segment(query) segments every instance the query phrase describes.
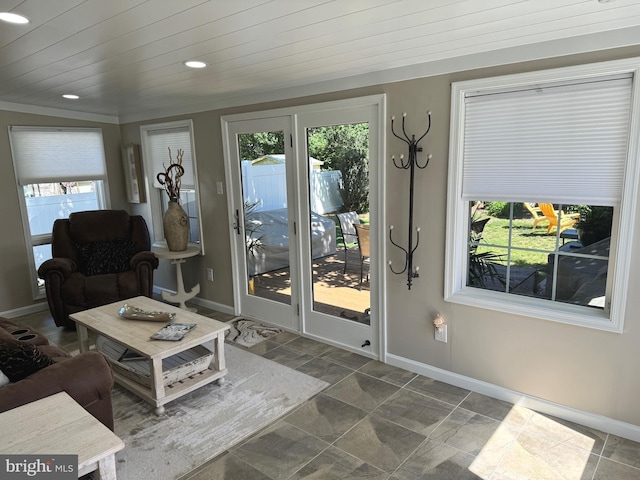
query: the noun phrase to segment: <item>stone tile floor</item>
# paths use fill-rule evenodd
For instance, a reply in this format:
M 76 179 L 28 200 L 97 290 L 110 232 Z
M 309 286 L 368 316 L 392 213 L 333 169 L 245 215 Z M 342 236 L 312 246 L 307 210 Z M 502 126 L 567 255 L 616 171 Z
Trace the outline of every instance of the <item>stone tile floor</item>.
M 339 479 L 404 480 L 432 479 L 535 480 L 557 479 L 640 480 L 640 444 L 623 438 L 494 399 L 397 368 L 290 333 L 286 332 L 246 350 L 329 382 L 331 386 L 274 423 L 185 476 L 180 480 L 266 480 Z M 53 342 L 70 350 L 78 347 L 75 332 L 56 327 L 46 311 L 13 320 L 38 329 Z M 200 313 L 225 322 L 233 317 L 198 307 Z

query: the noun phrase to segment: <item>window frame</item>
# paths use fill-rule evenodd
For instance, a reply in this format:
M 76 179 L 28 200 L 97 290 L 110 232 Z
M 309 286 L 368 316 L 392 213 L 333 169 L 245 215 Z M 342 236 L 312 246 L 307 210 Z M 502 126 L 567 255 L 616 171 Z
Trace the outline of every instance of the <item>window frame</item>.
M 204 246 L 201 202 L 195 148 L 195 141 L 193 129 L 193 123 L 191 119 L 144 125 L 140 125 L 140 132 L 144 170 L 149 173 L 146 175 L 147 189 L 149 193 L 149 206 L 151 214 L 152 229 L 154 245 L 164 246 L 165 241 L 163 227 L 162 198 L 166 194 L 164 190 L 154 186 L 154 178 L 159 172 L 153 172 L 153 161 L 151 157 L 148 132 L 160 130 L 165 130 L 187 128 L 189 132 L 191 147 L 194 187 L 199 228 L 199 242 L 194 244 L 200 248 L 200 254 L 204 254 Z
M 14 168 L 15 180 L 21 217 L 31 284 L 32 290 L 32 296 L 35 301 L 46 297 L 44 285 L 38 285 L 38 277 L 37 270 L 35 266 L 34 248 L 46 245 L 51 245 L 52 241 L 52 231 L 48 233 L 31 234 L 31 227 L 29 221 L 29 213 L 24 192 L 24 186 L 19 182 L 18 173 L 15 163 L 16 161 L 12 138 L 12 127 L 24 127 L 11 125 L 8 128 L 8 133 Z M 28 129 L 36 131 L 44 130 L 53 131 L 99 131 L 102 139 L 102 146 L 103 150 L 102 155 L 104 164 L 105 178 L 90 180 L 95 182 L 96 192 L 99 208 L 104 209 L 110 208 L 110 201 L 106 162 L 106 154 L 104 148 L 104 139 L 101 128 L 73 127 L 67 127 L 27 126 Z M 50 178 L 38 183 L 53 183 Z M 60 177 L 59 181 L 67 181 L 70 179 Z
M 478 79 L 452 83 L 447 206 L 447 215 L 445 263 L 445 301 L 530 317 L 618 333 L 623 333 L 628 281 L 630 270 L 632 239 L 634 233 L 640 169 L 638 165 L 638 131 L 640 124 L 640 57 L 624 60 L 598 63 L 511 75 Z M 611 290 L 609 309 L 602 310 L 487 290 L 465 286 L 468 267 L 468 201 L 462 199 L 465 93 L 478 91 L 495 92 L 538 84 L 563 82 L 618 74 L 632 74 L 629 136 L 621 203 L 615 210 L 610 256 L 607 291 Z

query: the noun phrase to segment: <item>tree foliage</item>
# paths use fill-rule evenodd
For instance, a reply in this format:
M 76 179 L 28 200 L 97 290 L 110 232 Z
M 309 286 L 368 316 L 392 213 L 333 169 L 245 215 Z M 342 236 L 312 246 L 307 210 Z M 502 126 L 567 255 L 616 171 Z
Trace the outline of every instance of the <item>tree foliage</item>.
M 263 132 L 240 135 L 239 141 L 240 147 L 240 158 L 243 160 L 255 160 L 265 155 L 274 154 L 284 154 L 284 132 L 280 131 L 274 132 Z
M 355 211 L 359 213 L 365 213 L 369 211 L 369 165 L 368 124 L 362 123 L 311 128 L 308 133 L 309 155 L 324 162 L 324 169 L 341 171 L 343 184 L 340 192 L 342 196 L 345 211 Z

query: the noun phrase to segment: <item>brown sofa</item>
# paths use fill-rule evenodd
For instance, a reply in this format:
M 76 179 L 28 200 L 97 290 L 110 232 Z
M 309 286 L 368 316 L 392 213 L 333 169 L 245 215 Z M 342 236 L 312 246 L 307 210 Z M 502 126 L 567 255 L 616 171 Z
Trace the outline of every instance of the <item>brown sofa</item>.
M 0 387 L 0 413 L 63 391 L 67 392 L 73 399 L 112 431 L 114 426 L 111 395 L 113 384 L 113 378 L 110 366 L 102 354 L 92 351 L 72 357 L 63 350 L 50 344 L 46 338 L 31 328 L 19 326 L 7 319 L 0 317 L 0 341 L 15 343 L 16 340 L 34 345 L 38 351 L 51 359 L 52 364 L 41 369 L 16 382 Z
M 131 216 L 124 210 L 99 210 L 72 213 L 68 219 L 59 219 L 54 222 L 52 234 L 52 259 L 45 261 L 38 270 L 39 277 L 44 280 L 49 307 L 56 325 L 75 328 L 74 322 L 69 318 L 69 314 L 141 295 L 152 297 L 154 271 L 158 266 L 158 260 L 150 250 L 150 238 L 145 220 L 140 216 Z

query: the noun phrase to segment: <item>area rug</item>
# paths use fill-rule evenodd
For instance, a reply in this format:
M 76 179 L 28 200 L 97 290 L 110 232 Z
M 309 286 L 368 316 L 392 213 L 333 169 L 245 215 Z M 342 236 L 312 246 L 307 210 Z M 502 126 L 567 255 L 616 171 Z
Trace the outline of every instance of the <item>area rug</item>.
M 118 386 L 114 387 L 113 396 L 115 423 L 115 433 L 125 441 L 125 449 L 116 454 L 117 480 L 139 480 L 143 479 L 172 480 L 181 477 L 274 421 L 328 386 L 325 382 L 227 344 L 225 348 L 226 365 L 229 371 L 222 386 L 212 383 L 166 405 L 165 413 L 159 417 L 153 414 L 152 406 Z
M 231 341 L 241 346 L 249 348 L 265 340 L 273 337 L 278 334 L 284 331 L 278 328 L 264 325 L 251 320 L 240 317 L 237 317 L 228 322 L 231 328 L 226 335 L 226 340 Z

